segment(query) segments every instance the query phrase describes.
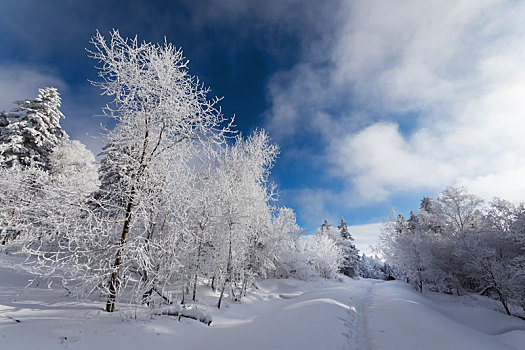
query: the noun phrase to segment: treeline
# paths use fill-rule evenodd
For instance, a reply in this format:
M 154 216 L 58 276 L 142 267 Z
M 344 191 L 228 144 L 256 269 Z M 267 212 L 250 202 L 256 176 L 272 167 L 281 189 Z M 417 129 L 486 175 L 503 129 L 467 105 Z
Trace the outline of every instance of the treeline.
M 260 130 L 247 137 L 236 136 L 231 121 L 221 114 L 217 99 L 208 100 L 209 90 L 187 72 L 187 61 L 180 50 L 167 43 L 160 45 L 122 38 L 117 31 L 113 31 L 108 43 L 99 32 L 93 38 L 91 55 L 98 63 L 99 81 L 94 84 L 102 89 L 102 93 L 113 98 L 103 112 L 117 124 L 105 134 L 106 144 L 97 163 L 93 154 L 77 141 L 71 141 L 60 125 L 60 96 L 55 88 L 41 89 L 37 99 L 19 102 L 13 113 L 0 113 L 0 243 L 4 251 L 29 255 L 27 268 L 42 276 L 60 277 L 66 289 L 81 294 L 98 292 L 106 296 L 106 311 L 113 312 L 117 300 L 151 305 L 196 300 L 198 287 L 206 286 L 216 291 L 219 309 L 224 298 L 240 300 L 257 278 L 276 277 L 308 278 L 312 276 L 332 277 L 340 268 L 349 275 L 355 274 L 349 265 L 338 266 L 352 245 L 325 239 L 303 239 L 292 209 L 275 207 L 275 185 L 269 181 L 269 174 L 279 152 L 265 131 Z
M 449 187 L 433 198 L 422 198 L 420 209 L 416 212 L 411 212 L 408 219 L 399 214 L 396 220 L 385 225 L 381 240 L 381 249 L 388 262 L 394 265 L 399 277 L 404 278 L 421 292 L 425 289 L 454 294 L 474 292 L 492 297 L 500 301 L 508 315 L 512 314 L 509 304 L 519 305 L 525 312 L 525 204 L 516 206 L 507 201 L 495 198 L 491 203 L 485 203 L 479 198 L 468 193 L 462 188 Z

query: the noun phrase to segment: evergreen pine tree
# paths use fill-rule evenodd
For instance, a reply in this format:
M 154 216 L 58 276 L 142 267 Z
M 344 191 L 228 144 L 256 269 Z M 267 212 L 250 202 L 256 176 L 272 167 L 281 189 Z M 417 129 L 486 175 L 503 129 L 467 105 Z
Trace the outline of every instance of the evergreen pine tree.
M 337 243 L 340 247 L 343 253 L 343 260 L 342 264 L 340 268 L 340 272 L 347 276 L 351 277 L 355 277 L 357 274 L 358 266 L 360 258 L 358 249 L 354 246 L 354 239 L 351 235 L 349 231 L 347 222 L 342 218 L 339 226 L 337 227 L 339 230 L 341 238 Z
M 61 99 L 56 88 L 39 89 L 39 95 L 34 99 L 14 102 L 19 106 L 10 113 L 0 115 L 0 165 L 4 167 L 11 167 L 16 165 L 29 166 L 36 166 L 46 170 L 50 168 L 49 159 L 51 153 L 55 147 L 69 138 L 60 125 L 60 119 L 65 117 L 59 109 L 61 105 Z
M 331 229 L 332 231 L 332 226 L 326 218 L 323 223 L 320 227 L 318 231 L 318 234 L 322 235 L 326 235 L 332 238 L 332 236 L 330 233 Z

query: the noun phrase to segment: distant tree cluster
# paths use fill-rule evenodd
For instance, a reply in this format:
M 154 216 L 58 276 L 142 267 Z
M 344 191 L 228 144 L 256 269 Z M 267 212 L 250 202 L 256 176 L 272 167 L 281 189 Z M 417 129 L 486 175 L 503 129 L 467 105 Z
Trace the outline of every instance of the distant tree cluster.
M 347 223 L 342 217 L 340 226 L 334 227 L 326 219 L 315 235 L 313 241 L 310 245 L 311 253 L 311 262 L 318 274 L 324 277 L 332 277 L 339 273 L 343 274 L 350 277 L 356 277 L 358 274 L 358 267 L 360 259 L 358 250 L 353 243 L 354 239 L 349 232 Z
M 2 249 L 29 254 L 31 268 L 41 275 L 61 276 L 66 287 L 81 293 L 102 292 L 106 297 L 106 311 L 113 312 L 117 299 L 147 304 L 196 301 L 199 286 L 207 285 L 217 292 L 219 309 L 225 296 L 238 301 L 253 284 L 256 278 L 277 277 L 307 278 L 316 275 L 331 277 L 338 271 L 355 276 L 357 252 L 343 220 L 336 236 L 332 232 L 317 235 L 315 244 L 309 244 L 301 235 L 294 212 L 274 205 L 275 187 L 267 178 L 279 152 L 265 131 L 256 131 L 247 138 L 234 135 L 231 121 L 224 117 L 217 106 L 219 99 L 207 100 L 208 90 L 195 77 L 188 74 L 187 61 L 180 50 L 167 43 L 160 45 L 124 39 L 114 30 L 108 42 L 98 31 L 92 40 L 93 49 L 90 54 L 98 63 L 100 81 L 93 83 L 114 100 L 105 109 L 106 116 L 115 120 L 117 126 L 108 131 L 100 162 L 79 141 L 71 141 L 60 126 L 60 96 L 55 88 L 42 89 L 35 100 L 18 102 L 18 110 L 0 115 L 0 239 Z
M 365 254 L 363 254 L 360 259 L 359 264 L 359 276 L 365 278 L 377 279 L 384 280 L 395 279 L 394 276 L 396 274 L 390 264 L 382 260 L 376 256 L 368 256 Z
M 507 314 L 511 314 L 509 303 L 520 305 L 525 311 L 525 204 L 516 206 L 508 202 L 497 198 L 487 204 L 477 197 L 468 193 L 462 188 L 449 187 L 433 198 L 424 198 L 417 213 L 412 211 L 408 220 L 400 214 L 394 222 L 386 224 L 381 239 L 382 252 L 389 262 L 393 264 L 402 276 L 419 290 L 428 289 L 448 293 L 476 292 L 490 296 L 500 301 Z

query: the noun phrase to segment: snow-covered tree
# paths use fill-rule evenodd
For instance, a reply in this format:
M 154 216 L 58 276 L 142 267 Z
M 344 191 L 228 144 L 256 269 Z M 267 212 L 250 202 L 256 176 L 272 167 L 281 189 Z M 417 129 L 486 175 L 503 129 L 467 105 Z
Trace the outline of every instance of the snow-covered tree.
M 316 234 L 328 236 L 335 240 L 338 239 L 338 234 L 334 227 L 330 223 L 326 218 L 319 228 Z
M 268 182 L 269 171 L 278 153 L 278 148 L 270 143 L 268 135 L 264 132 L 260 131 L 245 139 L 238 137 L 234 145 L 225 148 L 223 157 L 218 168 L 220 195 L 219 213 L 224 240 L 220 246 L 219 261 L 224 261 L 219 267 L 222 287 L 218 305 L 220 307 L 226 286 L 230 286 L 230 294 L 239 296 L 249 279 L 256 275 L 265 275 L 269 269 L 273 268 L 272 253 L 265 250 L 272 246 L 266 240 L 271 224 L 271 215 L 269 203 L 273 198 L 273 185 Z M 233 286 L 240 286 L 239 291 L 234 290 Z
M 330 224 L 326 218 L 318 230 L 316 235 L 325 236 L 333 240 L 342 255 L 340 270 L 340 272 L 348 276 L 353 277 L 357 276 L 357 267 L 359 260 L 359 252 L 353 242 L 354 240 L 348 229 L 348 225 L 342 217 L 340 225 L 337 228 Z
M 395 274 L 391 266 L 387 262 L 383 261 L 376 256 L 368 256 L 365 254 L 363 254 L 360 259 L 359 266 L 359 276 L 366 278 L 378 279 L 385 280 L 388 278 L 392 278 Z
M 117 293 L 122 281 L 121 271 L 125 253 L 129 249 L 127 243 L 130 236 L 143 235 L 142 230 L 136 226 L 137 200 L 151 192 L 157 193 L 161 184 L 151 181 L 153 174 L 166 170 L 163 164 L 169 154 L 174 154 L 184 148 L 184 144 L 199 142 L 201 147 L 207 147 L 211 143 L 218 144 L 223 142 L 223 136 L 229 129 L 223 126 L 225 120 L 216 106 L 217 100 L 207 100 L 208 89 L 204 88 L 197 79 L 188 74 L 187 65 L 181 50 L 168 43 L 162 45 L 143 42 L 139 43 L 136 37 L 131 40 L 122 38 L 118 31 L 112 31 L 109 45 L 99 32 L 92 38 L 93 50 L 90 56 L 100 62 L 99 71 L 100 81 L 93 84 L 102 89 L 103 93 L 113 97 L 113 101 L 105 110 L 106 115 L 116 120 L 119 124 L 116 128 L 108 133 L 108 139 L 113 148 L 110 162 L 113 170 L 125 169 L 125 173 L 118 172 L 120 177 L 118 187 L 111 189 L 123 197 L 122 219 L 119 229 L 115 228 L 120 237 L 114 253 L 115 257 L 108 283 L 109 295 L 106 310 L 112 313 Z M 134 232 L 137 227 L 140 232 Z
M 274 244 L 277 249 L 275 264 L 275 276 L 281 278 L 286 278 L 291 277 L 303 279 L 307 279 L 315 274 L 312 268 L 308 263 L 308 257 L 305 249 L 306 245 L 302 234 L 302 230 L 296 222 L 296 216 L 292 209 L 288 208 L 279 208 L 272 220 L 272 230 L 274 237 Z
M 432 209 L 431 211 L 433 215 L 441 220 L 444 225 L 447 225 L 446 231 L 451 234 L 455 234 L 464 230 L 475 227 L 479 222 L 481 215 L 480 207 L 484 201 L 474 195 L 467 193 L 466 189 L 461 187 L 447 187 L 432 200 L 430 205 Z
M 312 243 L 311 242 L 308 246 L 307 252 L 310 264 L 312 265 L 319 276 L 326 278 L 332 278 L 336 276 L 339 271 L 343 258 L 343 254 L 340 248 L 336 244 L 334 240 L 327 235 L 321 234 L 316 234 Z
M 34 167 L 23 168 L 19 166 L 11 167 L 0 167 L 0 245 L 4 246 L 15 242 L 18 249 L 22 249 L 23 243 L 13 241 L 21 236 L 31 237 L 31 243 L 38 233 L 36 229 L 44 218 L 41 214 L 40 209 L 43 203 L 42 200 L 43 194 L 42 189 L 49 179 L 49 174 L 40 168 Z
M 341 222 L 338 226 L 339 233 L 340 237 L 336 243 L 340 248 L 342 252 L 343 256 L 342 265 L 341 263 L 340 272 L 347 276 L 352 277 L 356 277 L 358 270 L 358 266 L 360 258 L 359 255 L 359 250 L 355 247 L 354 240 L 348 229 L 348 225 L 342 217 Z
M 95 157 L 91 151 L 87 149 L 85 145 L 78 141 L 74 140 L 67 140 L 54 148 L 50 156 L 50 172 L 55 182 L 60 182 L 62 186 L 67 186 L 79 190 L 87 195 L 92 193 L 97 190 L 99 186 L 98 173 L 98 167 L 96 163 Z
M 12 241 L 9 249 L 25 249 L 31 251 L 36 249 L 43 254 L 49 254 L 50 247 L 57 248 L 57 241 L 64 238 L 60 231 L 68 232 L 81 214 L 81 206 L 86 202 L 89 195 L 97 188 L 98 184 L 94 155 L 79 142 L 66 140 L 54 148 L 49 157 L 49 171 L 37 165 L 23 166 L 16 164 L 11 167 L 1 167 L 0 205 L 2 213 L 0 221 L 1 229 L 11 232 L 3 234 L 2 245 Z
M 54 148 L 68 139 L 67 135 L 60 125 L 60 119 L 65 117 L 60 110 L 61 100 L 57 88 L 47 88 L 39 89 L 39 95 L 33 100 L 18 101 L 13 113 L 0 115 L 0 165 L 6 167 L 17 165 L 28 166 L 38 166 L 49 171 L 50 165 L 50 156 Z
M 475 288 L 493 296 L 501 302 L 506 312 L 510 315 L 508 303 L 516 296 L 516 302 L 521 303 L 519 295 L 524 292 L 523 279 L 525 245 L 523 241 L 523 233 L 516 229 L 516 223 L 521 212 L 509 202 L 496 198 L 489 205 L 484 216 L 484 224 L 473 232 L 462 236 L 457 245 L 458 254 L 463 258 L 468 275 L 478 284 Z
M 427 252 L 426 237 L 426 233 L 417 229 L 412 228 L 407 220 L 400 214 L 395 221 L 385 224 L 380 239 L 380 243 L 383 255 L 399 269 L 405 276 L 408 282 L 415 286 L 418 290 L 423 291 L 423 286 L 426 281 L 426 265 L 424 259 Z

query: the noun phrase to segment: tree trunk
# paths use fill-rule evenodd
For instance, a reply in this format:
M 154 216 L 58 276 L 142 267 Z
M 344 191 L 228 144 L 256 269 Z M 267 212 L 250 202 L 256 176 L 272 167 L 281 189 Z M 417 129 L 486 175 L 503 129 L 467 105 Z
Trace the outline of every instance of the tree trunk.
M 197 282 L 198 278 L 198 272 L 200 268 L 200 256 L 201 254 L 202 238 L 199 242 L 197 260 L 196 269 L 194 279 L 193 288 L 193 292 L 192 299 L 195 303 L 196 299 Z
M 229 228 L 229 248 L 227 266 L 226 272 L 226 276 L 227 276 L 223 285 L 221 291 L 220 297 L 218 303 L 218 309 L 220 309 L 222 300 L 223 299 L 224 291 L 226 287 L 226 285 L 229 281 L 231 284 L 231 270 L 232 250 L 232 223 L 230 223 Z
M 185 294 L 186 288 L 186 276 L 184 275 L 183 274 L 182 291 L 182 296 L 181 305 L 184 305 L 185 303 L 185 296 L 186 292 Z
M 192 301 L 196 302 L 196 298 L 197 282 L 198 276 L 196 273 L 194 277 L 193 290 Z
M 115 305 L 116 293 L 120 283 L 120 278 L 119 276 L 122 263 L 122 253 L 123 245 L 125 244 L 129 234 L 130 226 L 132 217 L 132 213 L 134 205 L 134 201 L 137 188 L 133 187 L 131 193 L 129 201 L 127 206 L 126 213 L 126 218 L 124 222 L 123 229 L 121 237 L 114 264 L 113 266 L 114 270 L 111 275 L 109 285 L 109 294 L 108 299 L 106 305 L 106 312 L 113 312 Z
M 246 297 L 247 284 L 247 280 L 249 279 L 245 278 L 244 279 L 242 284 L 241 295 L 245 297 Z
M 226 279 L 222 287 L 221 292 L 218 303 L 217 307 L 218 307 L 219 310 L 221 307 L 222 300 L 223 298 L 224 292 L 226 285 L 227 280 Z
M 507 314 L 507 315 L 512 316 L 512 315 L 508 307 L 507 301 L 506 299 L 501 292 L 497 286 L 495 288 L 499 298 Z
M 106 312 L 113 312 L 116 296 L 120 281 L 120 270 L 122 263 L 122 253 L 123 245 L 125 244 L 129 234 L 131 223 L 134 204 L 137 188 L 139 185 L 141 177 L 146 169 L 146 165 L 145 161 L 149 139 L 149 133 L 148 126 L 149 122 L 145 107 L 144 109 L 146 130 L 144 136 L 143 146 L 136 178 L 130 192 L 130 197 L 126 209 L 126 214 L 119 246 L 113 266 L 114 270 L 111 275 L 109 285 L 109 294 L 106 306 Z M 160 143 L 160 136 L 159 141 Z

